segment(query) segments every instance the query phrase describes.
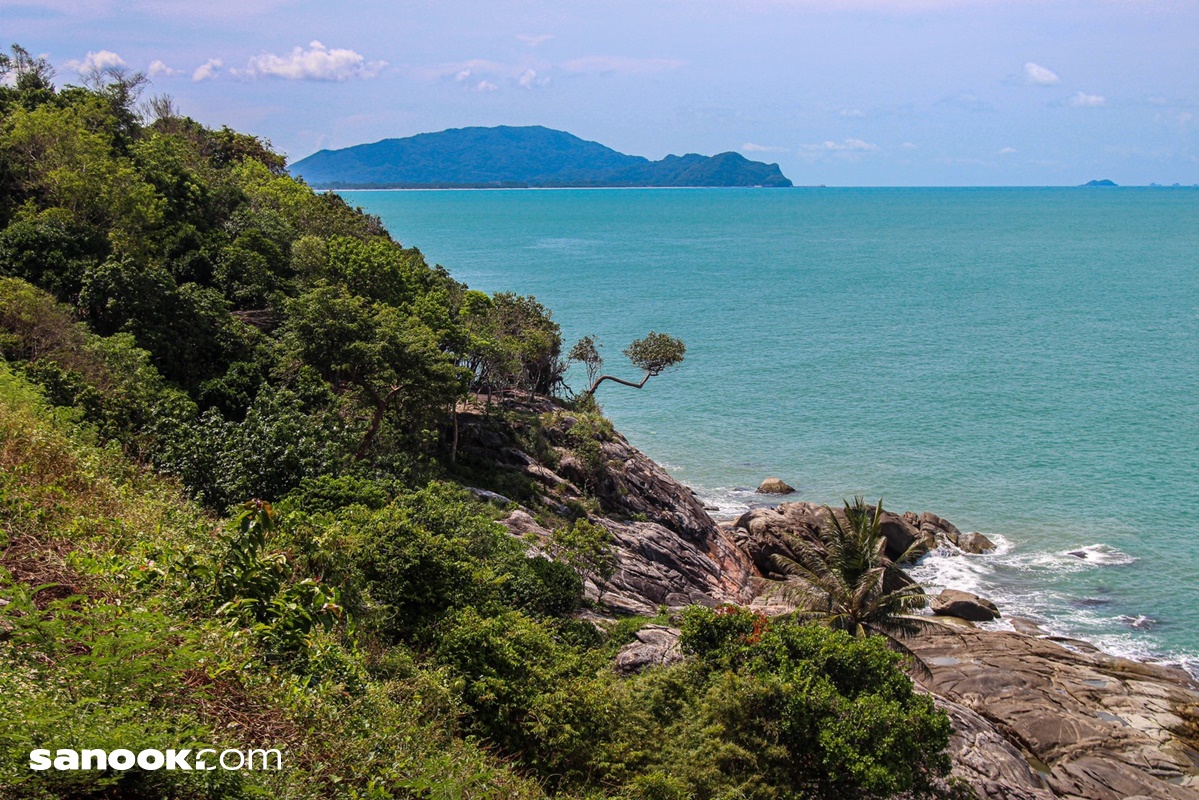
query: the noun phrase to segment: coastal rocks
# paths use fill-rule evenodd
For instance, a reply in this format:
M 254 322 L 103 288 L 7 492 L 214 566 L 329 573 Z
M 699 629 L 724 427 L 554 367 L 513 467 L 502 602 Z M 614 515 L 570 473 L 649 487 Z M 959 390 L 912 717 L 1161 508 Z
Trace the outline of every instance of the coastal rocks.
M 794 493 L 796 490 L 791 486 L 777 477 L 768 477 L 761 483 L 755 491 L 760 494 L 775 494 L 782 495 Z
M 955 738 L 955 769 L 987 800 L 1021 800 L 1048 797 L 1070 800 L 1117 800 L 1137 796 L 1177 800 L 1199 800 L 1199 685 L 1179 670 L 1067 649 L 1047 640 L 1016 633 L 939 627 L 906 643 L 932 671 L 925 687 L 943 700 L 972 712 L 986 724 L 960 716 L 946 706 L 959 730 Z M 1033 768 L 1048 794 L 1036 792 L 1010 751 L 1018 751 Z M 975 757 L 961 748 L 973 737 L 981 749 Z M 988 725 L 1007 745 L 989 739 Z
M 662 526 L 693 542 L 703 542 L 717 533 L 717 526 L 693 492 L 670 476 L 663 468 L 632 446 L 618 433 L 613 433 L 610 439 L 599 443 L 600 459 L 603 464 L 602 474 L 597 478 L 592 469 L 566 448 L 559 446 L 557 472 L 559 479 L 573 486 L 588 486 L 607 515 L 619 518 L 643 518 Z M 568 416 L 559 416 L 547 433 L 553 441 L 563 442 L 561 426 Z
M 681 634 L 680 629 L 657 625 L 648 625 L 635 633 L 635 640 L 621 648 L 615 659 L 615 670 L 625 676 L 637 673 L 651 666 L 668 665 L 683 660 L 683 655 L 679 642 Z
M 973 554 L 981 554 L 990 552 L 996 549 L 996 545 L 989 539 L 981 533 L 973 532 L 960 535 L 956 543 L 959 548 L 965 552 Z
M 1053 800 L 1055 796 L 1023 753 L 1014 745 L 987 719 L 964 706 L 934 694 L 935 705 L 950 717 L 954 731 L 950 741 L 949 752 L 953 761 L 953 775 L 965 780 L 975 788 L 980 797 L 990 800 Z
M 967 592 L 946 589 L 931 601 L 931 608 L 934 614 L 955 617 L 974 622 L 982 622 L 994 620 L 1000 617 L 1000 613 L 996 605 L 992 602 Z
M 730 539 L 719 533 L 706 541 L 702 547 L 681 537 L 657 523 L 635 522 L 622 523 L 603 518 L 592 518 L 592 522 L 603 526 L 612 534 L 618 567 L 603 588 L 602 603 L 620 614 L 654 614 L 660 606 L 679 607 L 694 604 L 712 606 L 722 603 L 748 603 L 752 598 L 751 581 L 757 574 L 749 560 Z
M 826 521 L 828 512 L 824 506 L 806 502 L 779 503 L 775 508 L 754 508 L 744 513 L 734 523 L 734 527 L 744 530 L 736 539 L 765 577 L 781 577 L 772 557 L 778 553 L 790 558 L 794 556 L 786 545 L 789 536 L 819 543 L 819 530 Z M 936 544 L 935 534 L 924 532 L 918 525 L 918 520 L 913 514 L 899 515 L 884 510 L 880 518 L 880 531 L 886 540 L 886 556 L 891 559 L 898 559 L 915 543 L 919 550 L 931 550 Z

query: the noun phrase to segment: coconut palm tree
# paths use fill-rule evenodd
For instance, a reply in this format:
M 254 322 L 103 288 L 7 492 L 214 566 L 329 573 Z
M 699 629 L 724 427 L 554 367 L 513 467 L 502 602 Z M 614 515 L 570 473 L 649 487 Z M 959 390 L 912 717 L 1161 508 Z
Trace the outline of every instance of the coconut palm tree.
M 860 638 L 875 634 L 886 637 L 891 647 L 913 658 L 919 671 L 927 673 L 927 665 L 899 641 L 928 628 L 932 623 L 913 614 L 929 603 L 923 586 L 910 581 L 894 563 L 904 563 L 920 554 L 923 544 L 916 542 L 894 562 L 885 556 L 886 540 L 880 530 L 882 500 L 871 508 L 860 495 L 839 514 L 825 505 L 826 518 L 819 531 L 819 543 L 789 536 L 789 544 L 796 558 L 774 555 L 775 563 L 789 576 L 780 590 L 783 597 L 796 605 L 795 619 L 818 622 Z

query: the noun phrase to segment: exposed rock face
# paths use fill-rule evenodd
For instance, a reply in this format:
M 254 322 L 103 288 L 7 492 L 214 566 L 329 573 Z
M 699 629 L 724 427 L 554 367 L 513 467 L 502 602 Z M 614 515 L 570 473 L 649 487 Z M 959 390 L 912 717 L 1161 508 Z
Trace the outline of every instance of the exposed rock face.
M 948 589 L 943 591 L 931 601 L 931 608 L 934 614 L 956 617 L 974 622 L 990 621 L 1000 617 L 1000 611 L 994 603 L 971 593 Z
M 635 641 L 624 646 L 618 653 L 615 660 L 615 667 L 618 672 L 627 675 L 637 673 L 650 666 L 665 665 L 681 661 L 683 656 L 679 642 L 681 634 L 680 629 L 657 625 L 648 625 L 635 633 Z
M 933 695 L 936 706 L 949 715 L 954 729 L 949 750 L 954 762 L 954 775 L 968 781 L 976 790 L 981 798 L 989 800 L 1051 800 L 1056 797 L 1022 752 L 1004 737 L 991 722 L 968 708 L 938 695 Z
M 960 535 L 956 543 L 960 549 L 968 553 L 977 554 L 987 553 L 993 551 L 996 547 L 994 543 L 981 533 L 972 532 Z
M 684 539 L 657 523 L 620 523 L 601 518 L 592 520 L 612 532 L 618 558 L 618 567 L 605 588 L 602 602 L 618 612 L 642 614 L 655 614 L 659 606 L 679 607 L 694 604 L 712 606 L 727 602 L 746 603 L 752 599 L 751 579 L 755 574 L 746 556 L 722 534 L 712 536 L 701 546 Z
M 909 641 L 909 645 L 932 670 L 931 690 L 943 699 L 974 713 L 974 718 L 949 711 L 959 725 L 954 768 L 975 785 L 983 798 L 1065 798 L 1069 800 L 1121 800 L 1137 795 L 1174 800 L 1199 800 L 1199 687 L 1183 672 L 1099 654 L 1073 652 L 1046 640 L 1015 633 L 945 628 Z M 1039 794 L 1012 752 L 1019 752 L 1044 781 Z M 975 756 L 965 752 L 970 741 L 983 749 Z
M 693 605 L 715 606 L 724 603 L 749 603 L 752 599 L 751 578 L 754 573 L 748 559 L 730 542 L 722 536 L 712 538 L 709 549 L 703 549 L 655 523 L 621 523 L 595 516 L 591 521 L 604 527 L 612 534 L 617 566 L 611 578 L 601 587 L 596 587 L 596 599 L 616 613 L 653 615 L 662 606 L 677 608 Z M 500 521 L 512 535 L 525 538 L 530 534 L 543 542 L 550 538 L 552 532 L 538 524 L 527 512 L 516 510 Z M 529 555 L 543 554 L 536 546 L 530 546 Z
M 794 493 L 796 490 L 791 486 L 777 477 L 767 477 L 759 486 L 755 491 L 760 494 L 777 494 L 781 495 Z
M 807 502 L 781 503 L 773 508 L 756 508 L 746 512 L 734 522 L 734 527 L 742 529 L 736 536 L 738 543 L 752 558 L 755 566 L 767 577 L 782 577 L 772 558 L 776 553 L 791 558 L 793 554 L 787 544 L 788 536 L 818 542 L 820 528 L 827 518 L 827 511 L 824 506 Z M 936 534 L 920 529 L 915 514 L 897 515 L 884 510 L 880 519 L 880 531 L 887 540 L 886 556 L 893 559 L 899 558 L 914 543 L 920 543 L 926 550 L 935 547 Z

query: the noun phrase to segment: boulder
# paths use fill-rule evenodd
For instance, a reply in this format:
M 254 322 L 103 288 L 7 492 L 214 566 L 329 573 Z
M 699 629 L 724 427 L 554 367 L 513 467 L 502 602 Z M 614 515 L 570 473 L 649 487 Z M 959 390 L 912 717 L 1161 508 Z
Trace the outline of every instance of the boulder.
M 989 621 L 999 618 L 1000 612 L 994 603 L 970 593 L 956 590 L 945 590 L 932 600 L 931 607 L 934 614 L 957 617 L 967 620 L 977 622 Z
M 681 633 L 679 629 L 658 625 L 648 625 L 636 632 L 634 641 L 621 648 L 615 659 L 615 670 L 623 675 L 635 674 L 651 666 L 668 665 L 682 660 L 683 656 L 679 642 Z
M 956 543 L 959 548 L 967 553 L 978 554 L 986 553 L 995 550 L 996 545 L 981 533 L 971 532 L 972 533 L 960 534 L 958 537 Z
M 766 578 L 779 579 L 785 577 L 785 573 L 779 569 L 775 559 L 776 554 L 792 560 L 795 555 L 789 543 L 793 537 L 819 542 L 819 530 L 824 514 L 823 508 L 815 504 L 801 502 L 797 503 L 785 503 L 773 508 L 754 508 L 744 513 L 733 524 L 732 534 L 737 545 L 749 557 L 760 574 Z
M 755 491 L 760 494 L 791 494 L 796 491 L 793 487 L 776 477 L 767 477 L 759 486 Z
M 917 526 L 924 535 L 933 539 L 935 548 L 937 542 L 945 541 L 957 546 L 960 530 L 950 522 L 930 512 L 923 512 L 918 517 Z

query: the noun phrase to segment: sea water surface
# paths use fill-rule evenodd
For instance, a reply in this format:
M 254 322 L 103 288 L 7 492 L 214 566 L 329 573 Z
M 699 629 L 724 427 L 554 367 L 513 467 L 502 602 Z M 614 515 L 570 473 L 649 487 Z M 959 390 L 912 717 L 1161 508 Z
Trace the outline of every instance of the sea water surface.
M 981 557 L 934 553 L 915 570 L 920 580 L 991 596 L 1008 616 L 1030 617 L 1052 632 L 1087 638 L 1112 652 L 1199 665 L 1199 191 L 1192 189 L 954 189 L 910 189 L 434 191 L 343 192 L 348 201 L 380 216 L 392 234 L 476 289 L 532 294 L 552 309 L 568 343 L 585 333 L 597 336 L 613 373 L 639 379 L 620 351 L 652 328 L 683 338 L 688 348 L 684 365 L 637 390 L 606 383 L 598 393 L 605 410 L 628 439 L 729 516 L 762 499 L 751 491 L 768 474 L 797 486 L 797 499 L 833 503 L 860 493 L 892 510 L 934 511 L 965 530 L 981 530 L 1000 544 L 999 552 Z

